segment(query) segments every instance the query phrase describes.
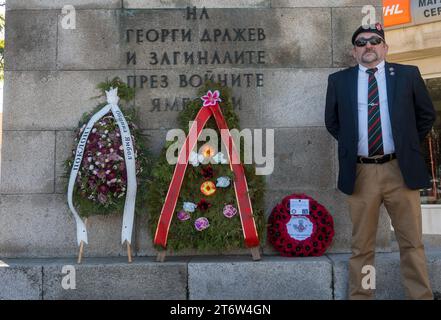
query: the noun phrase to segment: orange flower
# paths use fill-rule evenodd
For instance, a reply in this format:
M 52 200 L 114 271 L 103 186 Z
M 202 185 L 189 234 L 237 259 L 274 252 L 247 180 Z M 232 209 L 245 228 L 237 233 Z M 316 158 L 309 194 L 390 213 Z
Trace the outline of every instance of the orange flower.
M 203 146 L 202 147 L 202 155 L 206 158 L 210 158 L 214 156 L 215 155 L 215 151 L 213 147 L 211 145 L 207 144 Z
M 216 187 L 214 183 L 211 181 L 207 181 L 203 183 L 202 184 L 200 188 L 201 191 L 204 195 L 209 196 L 213 195 L 216 191 Z

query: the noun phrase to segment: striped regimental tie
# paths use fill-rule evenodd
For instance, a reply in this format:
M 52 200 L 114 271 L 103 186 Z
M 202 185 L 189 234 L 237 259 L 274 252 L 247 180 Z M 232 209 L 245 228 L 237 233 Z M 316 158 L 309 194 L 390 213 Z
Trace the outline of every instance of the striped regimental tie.
M 366 70 L 369 75 L 368 88 L 368 135 L 369 157 L 380 155 L 384 155 L 383 144 L 381 122 L 379 93 L 377 81 L 375 77 L 375 73 L 379 70 L 376 68 Z

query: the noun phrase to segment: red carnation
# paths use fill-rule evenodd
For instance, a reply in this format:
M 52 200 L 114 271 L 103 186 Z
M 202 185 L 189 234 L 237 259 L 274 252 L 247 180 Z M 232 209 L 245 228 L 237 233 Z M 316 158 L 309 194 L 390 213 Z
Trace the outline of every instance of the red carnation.
M 199 210 L 204 211 L 211 207 L 213 205 L 211 204 L 204 199 L 203 199 L 201 200 L 200 200 L 198 204 L 197 205 L 197 206 Z
M 116 173 L 112 171 L 107 175 L 107 176 L 109 180 L 111 180 L 115 178 L 116 178 Z
M 101 185 L 98 187 L 98 191 L 103 194 L 107 194 L 109 190 L 107 186 L 105 185 Z
M 213 168 L 211 166 L 207 166 L 209 167 L 203 168 L 202 167 L 201 172 L 202 176 L 206 179 L 210 179 L 213 178 L 214 174 Z

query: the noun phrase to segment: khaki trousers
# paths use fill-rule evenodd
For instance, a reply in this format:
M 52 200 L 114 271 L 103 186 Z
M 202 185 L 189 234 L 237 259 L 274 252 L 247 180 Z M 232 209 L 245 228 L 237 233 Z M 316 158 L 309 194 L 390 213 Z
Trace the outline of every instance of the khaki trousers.
M 400 250 L 400 264 L 402 280 L 406 291 L 407 299 L 433 299 L 427 269 L 426 260 L 422 238 L 422 230 L 421 211 L 419 190 L 408 189 L 405 184 L 398 165 L 398 161 L 396 159 L 383 164 L 357 164 L 355 188 L 353 194 L 348 197 L 349 209 L 353 227 L 351 248 L 352 254 L 349 263 L 349 299 L 373 299 L 375 290 L 363 288 L 362 281 L 368 274 L 365 269 L 362 274 L 363 266 L 374 266 L 376 233 L 378 224 L 380 204 L 384 203 L 393 225 Z

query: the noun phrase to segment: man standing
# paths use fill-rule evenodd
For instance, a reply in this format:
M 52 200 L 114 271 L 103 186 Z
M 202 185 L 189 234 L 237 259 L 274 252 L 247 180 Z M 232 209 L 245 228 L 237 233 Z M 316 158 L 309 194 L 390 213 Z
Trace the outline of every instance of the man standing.
M 376 232 L 378 224 L 380 204 L 384 203 L 392 222 L 400 249 L 401 274 L 408 299 L 433 299 L 427 269 L 423 241 L 419 189 L 430 186 L 428 171 L 420 149 L 420 144 L 431 129 L 435 119 L 434 108 L 420 73 L 417 67 L 384 62 L 389 47 L 385 41 L 385 33 L 380 23 L 366 28 L 360 27 L 354 33 L 352 39 L 353 48 L 352 53 L 359 65 L 333 74 L 329 76 L 326 102 L 325 121 L 327 129 L 338 142 L 339 173 L 338 180 L 338 188 L 348 195 L 348 203 L 353 227 L 351 248 L 352 254 L 349 263 L 349 299 L 372 299 L 375 291 L 363 287 L 362 280 L 366 273 L 363 266 L 374 266 Z

